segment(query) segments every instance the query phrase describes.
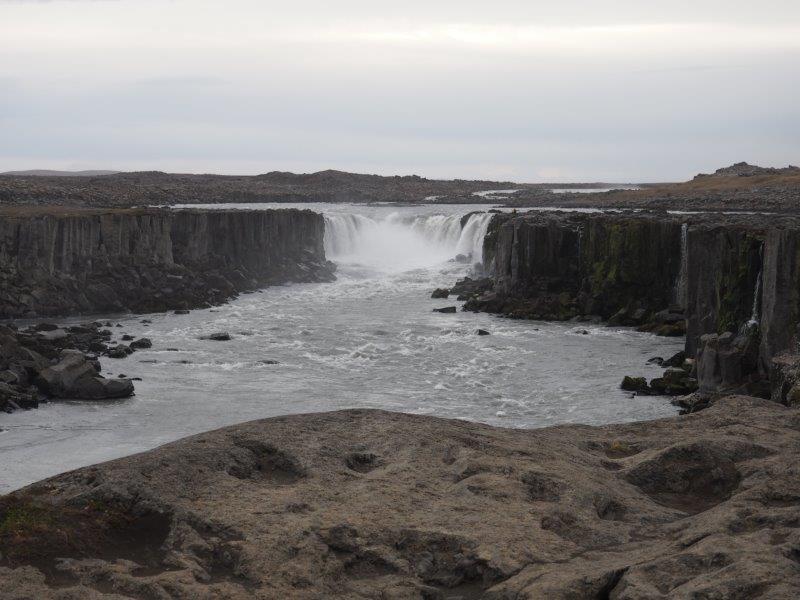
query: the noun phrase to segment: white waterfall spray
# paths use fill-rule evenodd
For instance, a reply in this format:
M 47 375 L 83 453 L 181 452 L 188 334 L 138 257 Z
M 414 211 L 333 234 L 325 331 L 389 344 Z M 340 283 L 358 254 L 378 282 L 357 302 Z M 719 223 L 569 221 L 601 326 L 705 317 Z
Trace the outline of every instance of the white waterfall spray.
M 740 330 L 744 331 L 750 330 L 760 325 L 760 315 L 762 283 L 763 263 L 763 254 L 764 246 L 762 242 L 759 252 L 760 265 L 758 274 L 757 274 L 753 296 L 753 301 L 750 318 L 747 322 Z
M 752 306 L 751 317 L 748 324 L 752 326 L 753 325 L 758 325 L 760 320 L 759 309 L 760 292 L 761 288 L 762 276 L 762 270 L 759 270 L 756 281 L 754 292 L 753 304 Z
M 337 214 L 325 215 L 325 251 L 328 258 L 336 262 L 352 263 L 394 272 L 435 266 L 461 255 L 474 264 L 482 261 L 483 240 L 493 215 L 489 213 L 478 213 L 470 215 L 462 228 L 460 215 L 439 215 L 406 217 L 398 213 L 394 213 L 377 220 L 362 215 L 352 214 Z

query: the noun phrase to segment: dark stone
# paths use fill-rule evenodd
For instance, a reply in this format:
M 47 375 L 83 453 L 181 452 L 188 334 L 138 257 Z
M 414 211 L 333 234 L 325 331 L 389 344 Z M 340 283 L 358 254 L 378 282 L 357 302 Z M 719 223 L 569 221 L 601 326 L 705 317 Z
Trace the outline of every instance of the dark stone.
M 662 364 L 665 367 L 682 367 L 687 357 L 686 353 L 683 351 L 679 351 L 668 359 L 663 361 Z
M 107 351 L 107 357 L 117 359 L 126 358 L 132 351 L 129 346 L 123 345 L 125 344 L 121 344 Z
M 450 290 L 445 288 L 437 288 L 431 293 L 431 298 L 436 299 L 448 298 L 449 294 L 450 294 Z
M 475 332 L 480 336 L 486 336 L 490 335 L 490 332 L 486 330 L 483 329 L 479 329 Z
M 152 341 L 148 338 L 140 338 L 140 339 L 132 341 L 129 346 L 133 349 L 145 349 L 153 347 Z
M 232 339 L 229 333 L 225 332 L 217 332 L 201 337 L 200 339 L 216 341 L 229 341 Z
M 103 353 L 107 351 L 108 347 L 106 344 L 100 341 L 92 341 L 87 348 L 90 352 Z
M 644 392 L 648 391 L 648 387 L 646 379 L 643 377 L 635 377 L 625 376 L 620 386 L 621 389 L 628 391 L 640 392 Z
M 453 306 L 448 306 L 450 307 L 437 308 L 433 309 L 433 312 L 446 313 L 456 313 L 457 311 L 457 307 Z
M 132 395 L 134 391 L 133 384 L 128 380 L 110 380 L 99 376 L 94 365 L 81 352 L 70 350 L 63 353 L 62 358 L 57 364 L 43 370 L 36 379 L 36 384 L 42 392 L 56 398 L 69 399 L 105 399 L 126 397 Z

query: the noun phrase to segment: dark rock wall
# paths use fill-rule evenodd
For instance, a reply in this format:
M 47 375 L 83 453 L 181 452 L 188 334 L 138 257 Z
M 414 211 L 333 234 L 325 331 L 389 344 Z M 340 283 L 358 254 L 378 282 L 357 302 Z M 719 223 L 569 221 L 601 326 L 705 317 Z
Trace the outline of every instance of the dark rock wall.
M 636 306 L 651 312 L 668 307 L 673 298 L 680 265 L 680 229 L 680 222 L 674 219 L 646 219 L 635 217 L 593 217 L 584 219 L 581 229 L 581 261 L 582 309 L 584 313 L 609 317 L 621 309 Z
M 569 318 L 580 315 L 597 315 L 609 320 L 620 311 L 638 311 L 644 320 L 671 306 L 673 311 L 685 308 L 687 355 L 697 356 L 703 335 L 728 333 L 743 337 L 734 344 L 742 354 L 742 372 L 755 370 L 767 376 L 773 356 L 782 351 L 796 348 L 800 318 L 800 219 L 765 215 L 716 215 L 530 213 L 496 215 L 489 227 L 483 252 L 496 286 L 483 303 L 479 298 L 467 304 L 469 308 L 537 318 Z M 683 241 L 680 228 L 687 222 L 685 253 L 685 284 L 680 286 Z M 550 312 L 540 314 L 541 300 L 559 293 L 562 301 L 546 303 Z
M 548 294 L 569 294 L 575 300 L 561 316 L 565 318 L 579 314 L 593 314 L 608 318 L 623 308 L 637 306 L 653 312 L 667 306 L 674 295 L 674 286 L 680 267 L 680 253 L 674 250 L 680 247 L 680 223 L 677 219 L 659 220 L 619 216 L 540 213 L 516 217 L 505 215 L 496 216 L 489 228 L 485 242 L 484 255 L 495 280 L 495 291 L 502 296 L 531 298 Z
M 0 318 L 124 311 L 142 312 L 206 306 L 224 301 L 237 293 L 272 283 L 331 279 L 330 264 L 325 261 L 323 245 L 324 219 L 311 211 L 287 210 L 255 211 L 195 211 L 133 210 L 104 213 L 94 211 L 57 214 L 0 217 Z
M 496 246 L 490 254 L 494 261 L 493 267 L 496 280 L 496 290 L 502 294 L 526 296 L 544 292 L 557 293 L 565 291 L 577 292 L 579 281 L 578 273 L 579 231 L 577 225 L 567 221 L 512 219 L 493 233 L 496 237 Z
M 761 342 L 760 351 L 761 361 L 760 368 L 764 370 L 769 369 L 769 363 L 767 359 L 784 350 L 797 350 L 798 334 L 797 330 L 800 319 L 800 230 L 781 228 L 769 230 L 765 237 L 762 283 L 760 325 Z
M 701 224 L 688 227 L 687 318 L 687 354 L 695 355 L 702 335 L 708 333 L 738 332 L 751 318 L 753 311 L 763 261 L 764 231 L 758 228 L 751 229 L 738 226 L 708 226 Z

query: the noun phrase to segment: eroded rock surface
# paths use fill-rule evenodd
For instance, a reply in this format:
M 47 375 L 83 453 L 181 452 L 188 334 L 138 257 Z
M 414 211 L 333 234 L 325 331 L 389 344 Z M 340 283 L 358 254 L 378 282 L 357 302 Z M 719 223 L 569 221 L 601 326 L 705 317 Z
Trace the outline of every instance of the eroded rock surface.
M 564 426 L 534 430 L 512 430 L 459 421 L 366 410 L 284 417 L 251 422 L 184 439 L 153 451 L 64 474 L 0 498 L 0 589 L 8 599 L 187 598 L 404 598 L 615 598 L 797 598 L 800 586 L 800 410 L 764 400 L 738 396 L 725 398 L 699 414 L 643 423 L 599 427 Z

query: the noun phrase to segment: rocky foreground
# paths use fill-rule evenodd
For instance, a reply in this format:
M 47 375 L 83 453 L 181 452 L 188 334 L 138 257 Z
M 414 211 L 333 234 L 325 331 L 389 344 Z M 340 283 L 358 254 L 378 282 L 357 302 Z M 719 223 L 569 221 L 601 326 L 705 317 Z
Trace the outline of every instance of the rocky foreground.
M 650 422 L 599 427 L 565 426 L 534 430 L 511 430 L 460 421 L 365 410 L 283 417 L 251 422 L 191 437 L 145 453 L 61 475 L 0 498 L 0 596 L 10 599 L 176 598 L 197 599 L 242 598 L 797 598 L 800 594 L 800 411 L 769 401 L 734 395 L 697 414 Z

